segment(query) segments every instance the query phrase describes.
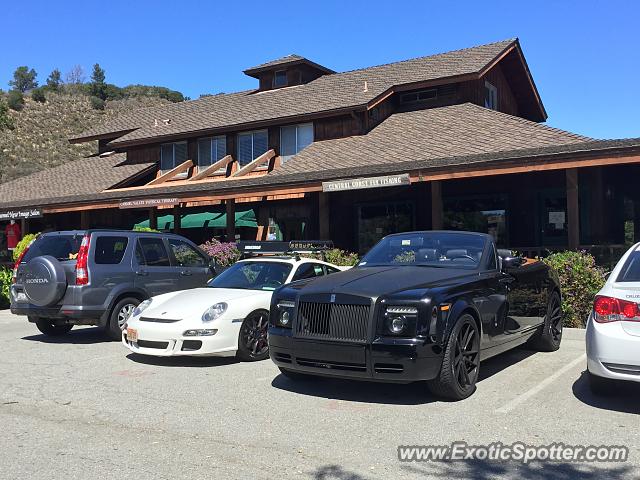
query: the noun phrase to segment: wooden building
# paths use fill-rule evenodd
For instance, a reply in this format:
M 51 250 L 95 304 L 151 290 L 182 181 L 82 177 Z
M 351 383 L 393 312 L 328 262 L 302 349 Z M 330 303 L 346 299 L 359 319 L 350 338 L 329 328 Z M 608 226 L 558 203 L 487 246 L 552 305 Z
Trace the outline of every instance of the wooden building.
M 258 80 L 256 89 L 136 111 L 69 139 L 74 143 L 98 141 L 97 155 L 0 185 L 0 217 L 26 217 L 25 230 L 107 227 L 130 228 L 136 224 L 172 229 L 201 242 L 213 235 L 226 238 L 288 239 L 331 238 L 339 248 L 363 252 L 385 234 L 412 229 L 465 229 L 492 233 L 499 245 L 538 255 L 549 250 L 587 248 L 602 256 L 610 255 L 630 241 L 640 239 L 640 190 L 635 185 L 640 169 L 640 139 L 597 140 L 546 126 L 547 115 L 517 39 L 341 73 L 294 54 L 244 71 Z

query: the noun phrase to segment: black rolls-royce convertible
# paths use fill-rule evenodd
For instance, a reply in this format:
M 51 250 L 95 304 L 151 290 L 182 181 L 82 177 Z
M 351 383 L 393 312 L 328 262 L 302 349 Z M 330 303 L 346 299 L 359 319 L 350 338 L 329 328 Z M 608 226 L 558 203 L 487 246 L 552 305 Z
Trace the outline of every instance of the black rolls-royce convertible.
M 269 331 L 270 356 L 285 376 L 295 380 L 306 379 L 312 375 L 401 383 L 425 381 L 433 394 L 455 400 L 464 399 L 474 392 L 481 361 L 524 343 L 539 351 L 553 351 L 559 348 L 562 336 L 561 294 L 556 273 L 542 262 L 514 256 L 510 252 L 497 250 L 492 237 L 486 234 L 445 231 L 427 231 L 389 235 L 374 246 L 353 269 L 308 281 L 302 280 L 279 288 L 272 297 Z

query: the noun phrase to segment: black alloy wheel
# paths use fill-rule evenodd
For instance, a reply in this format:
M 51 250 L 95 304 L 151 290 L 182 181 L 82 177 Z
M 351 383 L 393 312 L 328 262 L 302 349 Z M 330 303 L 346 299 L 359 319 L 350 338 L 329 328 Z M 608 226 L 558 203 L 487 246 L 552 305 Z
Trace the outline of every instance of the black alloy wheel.
M 480 333 L 475 319 L 469 314 L 463 314 L 455 325 L 449 337 L 443 358 L 443 362 L 438 377 L 428 382 L 428 387 L 435 395 L 452 400 L 461 400 L 470 396 L 475 390 L 479 372 L 480 356 Z
M 247 316 L 243 322 L 240 330 L 237 355 L 241 360 L 248 361 L 257 361 L 267 359 L 269 354 L 267 337 L 269 317 L 268 311 L 264 310 L 258 310 Z
M 561 344 L 563 329 L 563 316 L 560 297 L 557 292 L 553 292 L 549 297 L 544 323 L 536 333 L 531 338 L 527 344 L 532 348 L 539 351 L 550 352 L 558 350 Z

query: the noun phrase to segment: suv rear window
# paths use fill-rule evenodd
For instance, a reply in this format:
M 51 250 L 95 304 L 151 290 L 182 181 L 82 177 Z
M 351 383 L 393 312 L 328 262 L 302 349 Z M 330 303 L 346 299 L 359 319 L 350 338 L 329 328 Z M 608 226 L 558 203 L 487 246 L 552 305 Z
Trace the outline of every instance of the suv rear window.
M 48 255 L 55 257 L 58 261 L 75 260 L 81 244 L 83 235 L 52 235 L 50 236 L 42 236 L 35 240 L 23 258 L 23 262 L 27 262 L 31 259 L 40 256 Z
M 94 260 L 96 264 L 118 264 L 122 261 L 128 242 L 128 237 L 102 236 L 97 238 L 96 243 Z
M 640 282 L 640 251 L 633 251 L 627 259 L 617 279 L 617 282 Z

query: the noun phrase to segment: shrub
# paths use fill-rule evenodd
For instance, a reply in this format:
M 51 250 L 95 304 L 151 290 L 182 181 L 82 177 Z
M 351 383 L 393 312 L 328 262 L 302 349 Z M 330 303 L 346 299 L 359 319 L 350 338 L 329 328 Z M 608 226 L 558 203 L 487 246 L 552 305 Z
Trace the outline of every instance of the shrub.
M 227 267 L 233 264 L 239 260 L 241 256 L 241 252 L 237 248 L 236 243 L 223 243 L 214 238 L 206 242 L 200 246 L 209 256 L 215 260 L 217 264 L 223 267 Z
M 10 304 L 9 290 L 10 288 L 12 277 L 12 271 L 7 268 L 0 268 L 0 309 L 6 309 Z
M 159 233 L 159 230 L 154 229 L 149 227 L 146 227 L 134 226 L 133 231 L 140 232 L 148 232 Z
M 105 106 L 105 101 L 100 98 L 95 96 L 91 96 L 90 98 L 90 102 L 93 109 L 98 110 L 104 110 Z
M 604 270 L 596 265 L 594 257 L 590 254 L 584 251 L 577 252 L 573 251 L 566 251 L 553 254 L 543 260 L 546 264 L 555 269 L 558 274 L 563 297 L 562 306 L 565 326 L 583 328 L 591 310 L 595 294 L 601 289 L 605 282 Z
M 11 90 L 8 94 L 7 99 L 7 103 L 10 108 L 15 111 L 21 111 L 23 108 L 25 103 L 23 94 L 19 91 L 15 90 Z
M 335 265 L 340 266 L 355 266 L 359 261 L 358 254 L 335 248 L 327 251 L 324 254 L 324 260 Z M 314 254 L 312 258 L 321 259 L 322 261 L 323 257 L 322 254 Z
M 6 129 L 11 130 L 14 128 L 14 124 L 13 120 L 9 115 L 8 108 L 5 102 L 0 98 L 0 131 Z
M 44 103 L 46 102 L 46 98 L 43 87 L 38 87 L 40 88 L 33 89 L 31 93 L 31 98 L 35 101 L 40 103 Z
M 28 234 L 24 236 L 13 251 L 13 261 L 16 262 L 20 255 L 40 233 L 36 234 Z

